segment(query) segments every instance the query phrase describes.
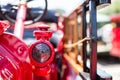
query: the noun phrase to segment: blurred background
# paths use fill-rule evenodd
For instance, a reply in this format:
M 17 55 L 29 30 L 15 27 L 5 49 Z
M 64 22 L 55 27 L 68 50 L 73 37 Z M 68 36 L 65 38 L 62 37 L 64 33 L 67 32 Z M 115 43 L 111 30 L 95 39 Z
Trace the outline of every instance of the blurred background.
M 111 0 L 111 4 L 108 6 L 104 8 L 97 11 L 97 18 L 98 24 L 97 22 L 98 30 L 98 59 L 98 68 L 102 68 L 101 69 L 106 71 L 108 73 L 112 75 L 113 79 L 114 80 L 120 80 L 120 50 L 119 52 L 120 48 L 120 0 Z M 49 6 L 50 9 L 54 9 L 55 10 L 61 14 L 65 13 L 69 14 L 75 6 L 77 4 L 82 3 L 78 0 L 71 1 L 73 0 L 68 1 L 64 0 L 64 4 L 63 2 L 62 4 L 63 1 L 61 0 L 57 0 L 58 2 L 55 3 L 56 7 L 52 6 L 52 3 L 56 1 L 56 0 L 48 0 Z M 87 17 L 88 23 L 89 21 L 89 14 Z M 64 6 L 65 5 L 67 6 Z
M 114 80 L 120 80 L 120 50 L 119 52 L 120 48 L 120 24 L 119 26 L 120 22 L 120 0 L 111 0 L 111 5 L 108 6 L 102 9 L 98 10 L 97 18 L 98 22 L 97 27 L 98 25 L 98 35 L 99 39 L 98 44 L 98 67 L 99 67 L 104 70 L 108 73 L 112 75 L 113 79 Z

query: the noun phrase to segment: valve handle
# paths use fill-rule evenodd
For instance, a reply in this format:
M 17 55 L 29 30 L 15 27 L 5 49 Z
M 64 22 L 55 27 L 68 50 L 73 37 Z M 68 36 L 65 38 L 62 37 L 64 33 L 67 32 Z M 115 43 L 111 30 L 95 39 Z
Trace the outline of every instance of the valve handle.
M 52 36 L 52 32 L 47 30 L 50 28 L 49 27 L 48 25 L 39 25 L 37 28 L 39 29 L 33 32 L 35 33 L 33 34 L 36 38 L 38 40 L 42 38 L 43 40 L 43 38 L 47 40 L 49 40 Z

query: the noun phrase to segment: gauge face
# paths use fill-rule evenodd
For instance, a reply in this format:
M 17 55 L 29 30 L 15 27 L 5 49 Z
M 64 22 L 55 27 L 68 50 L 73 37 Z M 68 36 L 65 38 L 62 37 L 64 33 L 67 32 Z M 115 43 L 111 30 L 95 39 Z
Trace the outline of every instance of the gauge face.
M 44 62 L 48 61 L 51 56 L 51 49 L 47 44 L 43 43 L 38 43 L 40 44 L 37 44 L 33 47 L 32 52 L 32 56 L 34 60 L 40 63 L 44 63 Z

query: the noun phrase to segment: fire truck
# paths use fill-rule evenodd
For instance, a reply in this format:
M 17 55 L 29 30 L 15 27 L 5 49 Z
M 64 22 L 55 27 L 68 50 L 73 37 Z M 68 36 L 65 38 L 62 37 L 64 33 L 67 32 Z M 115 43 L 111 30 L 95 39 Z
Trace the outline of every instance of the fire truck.
M 10 3 L 9 2 L 1 0 L 0 3 L 0 58 L 0 80 L 112 80 L 112 76 L 101 69 L 97 69 L 97 16 L 96 18 L 97 13 L 96 12 L 100 9 L 110 5 L 111 1 L 112 0 L 77 0 L 77 5 L 72 8 L 70 8 L 70 11 L 65 14 L 59 15 L 58 16 L 55 12 L 48 9 L 49 1 L 45 0 L 43 0 L 43 3 L 35 3 L 33 2 L 37 0 L 18 0 L 17 5 L 12 3 L 14 2 L 14 1 Z M 88 13 L 90 18 L 89 25 L 87 25 L 86 16 Z M 31 7 L 38 5 L 36 4 L 41 5 L 45 4 L 43 8 L 39 7 L 40 8 Z M 25 40 L 26 36 L 24 35 L 27 35 L 27 37 L 30 37 L 29 40 Z M 90 56 L 89 61 L 87 56 L 88 52 Z M 68 6 L 64 5 L 64 6 L 69 7 L 71 6 Z M 89 51 L 86 49 L 89 48 Z M 89 47 L 86 46 L 89 45 Z M 3 3 L 4 5 L 1 4 Z M 53 5 L 55 4 L 54 2 Z M 31 41 L 30 43 L 28 42 Z

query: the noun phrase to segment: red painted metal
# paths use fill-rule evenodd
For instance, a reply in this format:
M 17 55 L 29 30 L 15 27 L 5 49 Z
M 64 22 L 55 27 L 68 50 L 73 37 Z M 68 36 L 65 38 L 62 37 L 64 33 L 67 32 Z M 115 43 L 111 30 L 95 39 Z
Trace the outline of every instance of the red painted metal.
M 54 60 L 55 53 L 54 55 L 54 49 L 52 45 L 48 40 L 52 37 L 52 32 L 48 31 L 49 26 L 45 25 L 38 26 L 39 30 L 34 31 L 34 35 L 36 38 L 37 39 L 36 42 L 32 43 L 33 44 L 29 47 L 22 41 L 24 33 L 24 23 L 26 16 L 27 9 L 26 2 L 27 1 L 21 0 L 20 4 L 19 5 L 18 11 L 15 24 L 14 34 L 6 33 L 4 32 L 8 26 L 8 25 L 1 22 L 0 23 L 0 66 L 4 66 L 2 67 L 0 67 L 0 79 L 5 80 L 39 80 L 56 80 L 58 79 L 57 74 L 57 67 L 56 61 L 52 61 Z M 33 58 L 31 54 L 32 52 L 33 47 L 39 43 L 43 43 L 49 46 L 51 50 L 50 58 L 46 61 L 42 63 L 36 62 Z M 51 76 L 54 75 L 54 77 Z
M 14 80 L 28 80 L 26 79 L 33 80 L 56 80 L 58 79 L 57 74 L 58 67 L 56 63 L 56 60 L 54 60 L 54 49 L 51 44 L 48 40 L 52 35 L 53 34 L 49 31 L 43 31 L 48 29 L 44 28 L 46 26 L 40 26 L 42 27 L 41 31 L 39 30 L 40 31 L 35 31 L 34 35 L 36 36 L 37 41 L 30 46 L 30 48 L 21 40 L 13 34 L 9 33 L 5 33 L 5 32 L 0 35 L 0 66 L 3 66 L 1 67 L 0 68 L 0 78 L 4 80 L 9 80 L 7 79 Z M 33 46 L 39 43 L 44 43 L 48 45 L 49 45 L 49 46 L 51 50 L 51 56 L 48 61 L 47 61 L 44 63 L 38 63 L 33 60 L 30 54 Z M 52 75 L 55 75 L 53 79 Z M 0 27 L 4 27 L 2 26 L 4 25 L 0 26 Z M 40 35 L 40 36 L 38 35 L 39 33 Z
M 49 64 L 53 61 L 54 57 L 54 50 L 50 42 L 46 40 L 42 39 L 41 39 L 37 41 L 31 45 L 29 50 L 30 56 L 30 57 L 32 64 L 34 64 L 36 66 L 43 67 Z M 43 63 L 39 63 L 35 61 L 34 60 L 32 57 L 32 55 L 31 55 L 33 47 L 37 44 L 40 44 L 38 43 L 43 43 L 49 45 L 50 49 L 51 47 L 51 53 L 52 51 L 51 56 L 48 61 L 47 61 Z
M 38 40 L 42 38 L 43 39 L 49 40 L 52 36 L 52 32 L 51 31 L 47 31 L 49 27 L 48 25 L 40 25 L 36 27 L 40 30 L 38 30 L 34 31 L 34 35 L 36 38 Z
M 22 41 L 18 39 L 18 38 L 11 34 L 7 33 L 3 33 L 0 37 L 0 67 L 1 65 L 0 70 L 0 79 L 3 80 L 25 80 L 27 79 L 32 80 L 32 69 L 30 64 L 29 63 L 29 58 L 27 61 L 28 55 L 28 46 Z
M 24 29 L 24 22 L 26 15 L 26 8 L 27 10 L 25 3 L 21 3 L 18 10 L 15 26 L 14 34 L 7 33 L 3 32 L 7 29 L 8 25 L 2 22 L 0 22 L 0 66 L 4 66 L 2 67 L 0 67 L 0 79 L 7 80 L 41 80 L 57 80 L 57 65 L 55 61 L 53 63 L 54 57 L 54 49 L 52 45 L 48 40 L 51 38 L 53 32 L 47 31 L 49 27 L 49 26 L 44 25 L 38 26 L 39 30 L 34 31 L 34 35 L 36 38 L 37 39 L 36 42 L 31 45 L 30 48 L 22 41 Z M 51 55 L 49 59 L 45 62 L 43 63 L 39 63 L 33 60 L 30 54 L 32 49 L 34 45 L 39 44 L 37 43 L 42 43 L 46 44 L 50 47 L 51 51 Z M 55 76 L 53 79 L 52 75 L 56 75 Z
M 34 36 L 36 37 L 37 41 L 30 46 L 29 53 L 30 58 L 32 66 L 33 65 L 34 66 L 33 71 L 34 76 L 32 76 L 36 79 L 35 80 L 37 79 L 34 77 L 39 76 L 37 77 L 38 79 L 41 78 L 41 76 L 44 77 L 46 77 L 46 75 L 48 75 L 51 71 L 51 65 L 50 65 L 54 58 L 55 53 L 54 55 L 54 49 L 51 43 L 48 41 L 52 35 L 52 32 L 48 31 L 47 31 L 49 27 L 50 26 L 45 25 L 41 25 L 37 27 L 40 29 L 35 31 L 34 32 Z M 38 44 L 39 44 L 42 43 L 46 44 L 50 47 L 51 51 L 51 55 L 49 59 L 46 61 L 42 63 L 35 61 L 32 56 L 32 51 L 34 46 Z
M 0 35 L 3 34 L 4 30 L 5 32 L 9 26 L 9 25 L 1 21 L 0 22 Z

